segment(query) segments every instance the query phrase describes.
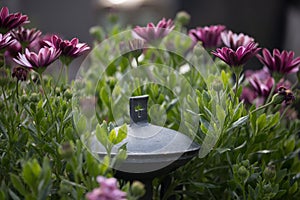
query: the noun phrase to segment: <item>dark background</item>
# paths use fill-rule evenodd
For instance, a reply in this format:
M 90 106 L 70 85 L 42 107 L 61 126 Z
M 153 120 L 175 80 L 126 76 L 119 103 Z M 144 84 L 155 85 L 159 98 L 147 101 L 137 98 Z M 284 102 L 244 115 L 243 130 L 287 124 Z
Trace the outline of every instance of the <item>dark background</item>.
M 177 11 L 185 10 L 192 16 L 191 21 L 187 28 L 194 28 L 197 26 L 201 26 L 217 24 L 223 24 L 233 31 L 238 33 L 242 32 L 251 36 L 259 43 L 261 47 L 285 49 L 295 51 L 296 55 L 300 56 L 300 0 L 211 0 L 207 1 L 201 0 L 120 0 L 21 0 L 0 0 L 0 6 L 8 6 L 11 12 L 21 12 L 29 16 L 32 26 L 36 27 L 44 33 L 57 33 L 70 40 L 74 37 L 78 37 L 80 41 L 92 44 L 92 38 L 89 33 L 90 27 L 97 25 L 105 26 L 106 15 L 112 12 L 119 15 L 121 23 L 125 24 L 130 23 L 136 25 L 144 25 L 148 22 L 156 22 L 163 17 L 170 18 L 174 18 Z M 121 3 L 119 4 L 108 4 L 112 1 Z M 137 2 L 135 6 L 134 2 Z

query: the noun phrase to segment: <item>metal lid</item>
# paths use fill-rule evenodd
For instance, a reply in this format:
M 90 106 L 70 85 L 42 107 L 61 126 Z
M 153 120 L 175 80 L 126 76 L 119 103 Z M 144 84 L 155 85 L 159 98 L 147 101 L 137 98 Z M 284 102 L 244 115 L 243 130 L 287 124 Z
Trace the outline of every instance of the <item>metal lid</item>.
M 193 142 L 189 137 L 177 131 L 148 123 L 148 117 L 147 108 L 148 95 L 142 96 L 130 97 L 130 115 L 131 121 L 127 128 L 128 128 L 127 137 L 120 143 L 114 146 L 112 150 L 112 154 L 117 153 L 119 147 L 126 143 L 128 157 L 125 162 L 125 164 L 136 164 L 138 163 L 142 164 L 140 170 L 144 171 L 147 167 L 147 163 L 156 163 L 147 171 L 151 171 L 156 166 L 158 168 L 163 165 L 169 164 L 179 159 L 189 159 L 196 155 L 200 147 L 197 143 Z M 104 147 L 95 139 L 91 146 L 92 151 L 100 156 L 106 154 Z M 135 171 L 138 171 L 137 166 L 135 165 Z M 118 131 L 119 127 L 117 127 L 116 132 Z

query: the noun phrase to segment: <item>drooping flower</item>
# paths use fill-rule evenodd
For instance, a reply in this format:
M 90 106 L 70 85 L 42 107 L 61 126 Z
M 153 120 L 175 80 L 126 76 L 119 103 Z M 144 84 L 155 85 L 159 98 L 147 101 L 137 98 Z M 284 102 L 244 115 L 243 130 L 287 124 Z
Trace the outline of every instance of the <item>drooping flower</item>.
M 40 49 L 38 53 L 32 52 L 30 52 L 26 47 L 25 52 L 25 54 L 23 54 L 19 53 L 17 57 L 18 58 L 14 58 L 14 61 L 18 64 L 24 67 L 26 67 L 34 70 L 38 72 L 38 73 L 42 73 L 46 68 L 49 65 L 55 61 L 60 55 L 61 51 L 56 49 L 53 47 L 44 47 Z
M 10 33 L 5 34 L 1 34 L 0 32 L 0 51 L 11 45 L 16 41 L 11 37 Z
M 230 48 L 226 47 L 216 49 L 216 51 L 212 51 L 212 54 L 219 58 L 232 67 L 236 67 L 244 65 L 248 60 L 257 54 L 260 49 L 261 48 L 258 48 L 256 43 L 252 42 L 251 42 L 245 46 L 242 46 L 238 47 L 236 51 Z
M 99 188 L 95 188 L 93 191 L 86 194 L 86 198 L 89 200 L 125 200 L 126 198 L 126 193 L 117 188 L 117 180 L 114 178 L 107 178 L 100 176 L 98 176 L 97 178 L 97 182 L 101 185 L 100 186 Z
M 291 90 L 284 87 L 280 87 L 278 90 L 278 92 L 273 96 L 272 101 L 275 104 L 285 103 L 285 105 L 290 105 L 295 99 L 295 97 L 292 91 Z
M 29 23 L 27 15 L 23 15 L 20 13 L 9 13 L 9 9 L 7 7 L 3 7 L 0 12 L 0 33 L 6 33 L 13 29 L 18 27 L 26 23 Z
M 294 53 L 293 51 L 289 51 L 289 52 L 285 50 L 281 52 L 277 49 L 273 49 L 273 54 L 272 56 L 269 50 L 264 48 L 262 51 L 263 56 L 259 55 L 257 55 L 257 56 L 261 63 L 268 67 L 271 72 L 277 72 L 283 74 L 295 73 L 299 70 L 300 58 L 300 57 L 298 57 L 294 58 Z
M 35 40 L 42 34 L 41 31 L 35 29 L 26 29 L 22 27 L 19 27 L 18 29 L 11 31 L 12 36 L 17 40 L 23 45 L 27 47 L 27 46 Z
M 233 32 L 229 30 L 230 31 L 223 31 L 221 34 L 221 38 L 224 45 L 234 50 L 238 50 L 236 49 L 240 46 L 245 46 L 251 42 L 254 42 L 254 38 L 250 37 L 249 36 L 242 33 L 238 34 L 234 33 Z
M 156 26 L 152 23 L 148 23 L 146 27 L 135 26 L 137 27 L 133 29 L 134 36 L 138 36 L 138 37 L 143 39 L 147 42 L 151 44 L 154 44 L 158 42 L 171 32 L 174 28 L 174 22 L 170 19 L 166 20 L 164 17 L 162 20 L 160 20 Z
M 53 47 L 57 49 L 61 50 L 61 60 L 67 65 L 69 65 L 72 60 L 78 57 L 91 48 L 85 43 L 79 43 L 79 42 L 78 38 L 74 38 L 70 41 L 68 40 L 64 40 L 57 36 L 58 35 L 53 35 L 50 41 L 44 41 L 46 45 L 50 46 L 48 47 Z
M 14 77 L 18 79 L 16 80 L 22 81 L 26 81 L 27 79 L 28 74 L 28 70 L 22 67 L 15 67 L 13 70 L 12 76 L 14 79 Z
M 225 30 L 226 28 L 225 26 L 221 25 L 210 25 L 212 26 L 198 27 L 196 29 L 192 29 L 189 31 L 189 35 L 195 43 L 200 41 L 201 42 L 202 42 L 203 47 L 208 48 L 216 48 L 221 46 L 222 45 L 221 36 L 221 32 Z

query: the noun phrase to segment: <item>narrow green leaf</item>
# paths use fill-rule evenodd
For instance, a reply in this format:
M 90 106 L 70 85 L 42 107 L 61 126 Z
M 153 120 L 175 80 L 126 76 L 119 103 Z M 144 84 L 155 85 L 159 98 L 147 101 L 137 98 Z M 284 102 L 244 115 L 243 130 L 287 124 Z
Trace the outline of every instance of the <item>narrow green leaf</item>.
M 235 128 L 240 127 L 245 124 L 248 120 L 249 116 L 247 115 L 245 116 L 244 116 L 240 118 L 236 121 L 233 123 L 232 124 L 230 128 L 228 129 L 231 130 Z
M 12 199 L 15 200 L 20 200 L 20 199 L 12 190 L 8 189 L 9 194 Z
M 263 130 L 263 129 L 266 125 L 266 115 L 265 113 L 261 115 L 260 115 L 256 122 L 256 134 L 261 131 Z
M 14 174 L 10 173 L 10 178 L 15 189 L 17 189 L 19 193 L 23 195 L 24 197 L 26 193 L 26 191 L 25 187 L 23 183 L 19 177 L 20 176 L 18 176 Z

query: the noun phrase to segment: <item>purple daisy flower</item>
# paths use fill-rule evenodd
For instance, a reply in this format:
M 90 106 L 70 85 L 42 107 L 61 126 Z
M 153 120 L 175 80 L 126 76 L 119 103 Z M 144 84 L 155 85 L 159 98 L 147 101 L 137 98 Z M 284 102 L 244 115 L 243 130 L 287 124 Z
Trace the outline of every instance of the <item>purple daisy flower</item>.
M 230 48 L 226 47 L 216 49 L 216 51 L 212 51 L 212 54 L 219 58 L 232 67 L 236 67 L 244 65 L 248 60 L 257 54 L 260 49 L 261 48 L 258 48 L 256 43 L 252 42 L 251 42 L 245 46 L 242 46 L 238 47 L 236 51 Z
M 269 95 L 272 88 L 275 82 L 268 70 L 265 68 L 261 69 L 254 72 L 248 69 L 245 73 L 247 79 L 254 90 L 259 96 L 267 97 Z
M 9 13 L 9 9 L 7 7 L 3 7 L 0 12 L 0 33 L 6 33 L 11 30 L 20 26 L 26 23 L 29 23 L 27 15 L 23 15 L 20 13 Z
M 160 20 L 156 26 L 152 23 L 148 23 L 146 27 L 135 26 L 137 27 L 133 29 L 134 36 L 137 36 L 142 39 L 151 44 L 155 44 L 171 32 L 174 28 L 174 22 L 170 19 L 166 20 L 164 17 L 162 20 Z
M 46 40 L 43 42 L 50 47 L 54 47 L 61 50 L 61 60 L 67 65 L 69 65 L 72 60 L 78 57 L 91 48 L 85 43 L 79 43 L 79 41 L 77 38 L 73 38 L 71 41 L 67 40 L 63 40 L 59 37 L 57 35 L 53 35 L 50 41 Z
M 38 73 L 42 73 L 46 68 L 49 65 L 55 61 L 60 55 L 61 51 L 56 49 L 53 47 L 44 47 L 40 49 L 38 53 L 32 52 L 30 52 L 26 47 L 25 52 L 25 54 L 23 54 L 19 53 L 17 57 L 13 59 L 16 63 L 24 67 L 26 67 L 34 70 L 38 72 Z
M 117 188 L 117 180 L 114 178 L 107 178 L 100 176 L 98 176 L 97 178 L 97 182 L 101 185 L 100 186 L 99 188 L 95 188 L 93 191 L 86 194 L 86 198 L 89 200 L 125 200 L 126 198 L 126 193 Z
M 26 29 L 22 27 L 19 27 L 18 29 L 11 31 L 12 36 L 22 44 L 25 44 L 23 45 L 27 46 L 34 41 L 42 34 L 41 31 L 35 29 Z
M 16 42 L 12 37 L 10 33 L 5 34 L 1 34 L 0 32 L 0 51 L 11 45 Z
M 213 48 L 219 47 L 222 45 L 221 36 L 221 32 L 225 30 L 226 28 L 225 26 L 221 25 L 211 25 L 213 26 L 197 27 L 196 29 L 192 29 L 189 31 L 189 35 L 195 43 L 200 42 L 198 41 L 202 42 L 203 47 L 212 49 Z
M 277 72 L 283 74 L 295 73 L 299 70 L 300 58 L 300 57 L 298 57 L 294 58 L 294 53 L 293 51 L 289 51 L 289 52 L 285 50 L 281 52 L 277 49 L 273 49 L 273 55 L 271 54 L 269 50 L 264 48 L 262 51 L 263 56 L 259 55 L 257 55 L 257 56 L 261 63 L 265 65 L 272 72 Z
M 240 46 L 245 46 L 251 42 L 254 42 L 254 38 L 247 36 L 249 35 L 245 35 L 242 33 L 238 34 L 234 33 L 233 32 L 229 30 L 230 31 L 225 31 L 221 33 L 221 38 L 225 46 L 226 46 L 234 50 L 238 50 L 236 49 Z

